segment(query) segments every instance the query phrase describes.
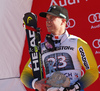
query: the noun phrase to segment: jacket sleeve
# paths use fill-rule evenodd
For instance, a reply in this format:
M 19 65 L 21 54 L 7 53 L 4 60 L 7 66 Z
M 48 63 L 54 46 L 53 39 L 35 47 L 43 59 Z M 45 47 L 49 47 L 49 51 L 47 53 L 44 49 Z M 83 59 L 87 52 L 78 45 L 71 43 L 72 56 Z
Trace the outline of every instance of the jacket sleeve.
M 24 68 L 21 74 L 21 80 L 24 85 L 29 88 L 32 88 L 33 75 L 31 61 L 31 59 L 29 59 Z
M 79 38 L 77 42 L 77 53 L 78 59 L 85 70 L 85 72 L 84 76 L 80 79 L 80 83 L 82 84 L 82 88 L 85 88 L 89 86 L 96 81 L 99 75 L 97 64 L 91 49 L 88 44 L 89 43 L 87 43 L 83 40 Z

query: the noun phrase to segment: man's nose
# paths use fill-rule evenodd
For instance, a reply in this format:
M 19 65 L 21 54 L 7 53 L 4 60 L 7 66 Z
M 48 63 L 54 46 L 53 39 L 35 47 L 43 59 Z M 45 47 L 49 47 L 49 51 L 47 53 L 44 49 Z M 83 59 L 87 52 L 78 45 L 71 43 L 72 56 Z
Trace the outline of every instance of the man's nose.
M 49 19 L 45 21 L 48 23 L 51 23 L 51 20 Z

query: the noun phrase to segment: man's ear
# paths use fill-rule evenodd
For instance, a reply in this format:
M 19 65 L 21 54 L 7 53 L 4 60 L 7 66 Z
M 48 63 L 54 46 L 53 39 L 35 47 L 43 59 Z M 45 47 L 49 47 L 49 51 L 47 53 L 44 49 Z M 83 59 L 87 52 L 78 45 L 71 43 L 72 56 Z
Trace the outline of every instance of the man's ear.
M 65 23 L 66 23 L 66 19 L 63 18 L 62 20 L 62 24 Z

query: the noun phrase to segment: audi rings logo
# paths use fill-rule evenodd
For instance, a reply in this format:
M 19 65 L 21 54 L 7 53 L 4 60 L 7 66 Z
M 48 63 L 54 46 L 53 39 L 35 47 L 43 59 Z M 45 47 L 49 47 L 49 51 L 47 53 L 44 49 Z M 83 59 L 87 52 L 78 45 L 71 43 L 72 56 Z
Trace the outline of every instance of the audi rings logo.
M 100 22 L 100 13 L 96 13 L 94 14 L 90 14 L 88 17 L 88 21 L 91 23 Z
M 96 48 L 100 48 L 100 39 L 95 39 L 92 43 L 93 47 Z
M 84 76 L 84 72 L 82 68 L 81 70 L 81 76 L 83 77 Z
M 100 73 L 100 65 L 98 65 L 99 75 Z
M 74 19 L 70 18 L 67 23 L 66 25 L 66 29 L 71 28 L 73 28 L 74 27 L 76 23 Z

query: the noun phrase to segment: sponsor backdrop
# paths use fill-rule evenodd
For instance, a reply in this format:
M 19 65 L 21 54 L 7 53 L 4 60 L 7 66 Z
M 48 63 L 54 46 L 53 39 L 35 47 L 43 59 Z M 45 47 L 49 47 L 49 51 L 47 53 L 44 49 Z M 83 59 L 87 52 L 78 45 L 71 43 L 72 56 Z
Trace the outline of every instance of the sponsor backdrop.
M 66 26 L 66 28 L 69 33 L 77 36 L 80 37 L 86 41 L 87 41 L 91 48 L 96 59 L 98 66 L 99 72 L 100 70 L 100 32 L 99 34 L 100 28 L 100 0 L 33 0 L 33 3 L 31 11 L 37 15 L 38 17 L 38 27 L 42 28 L 41 29 L 41 36 L 42 41 L 44 41 L 45 35 L 48 33 L 45 25 L 45 18 L 43 18 L 39 17 L 39 13 L 44 11 L 44 12 L 48 10 L 48 8 L 52 5 L 59 5 L 64 7 L 68 10 L 69 14 L 69 20 Z M 28 46 L 27 41 L 26 39 L 23 53 L 21 69 L 21 72 L 25 64 L 28 60 L 29 59 Z M 100 91 L 100 86 L 99 88 L 100 80 L 100 76 L 97 81 L 92 85 L 85 89 L 85 91 Z M 27 91 L 33 91 L 33 90 L 27 88 L 26 87 Z

